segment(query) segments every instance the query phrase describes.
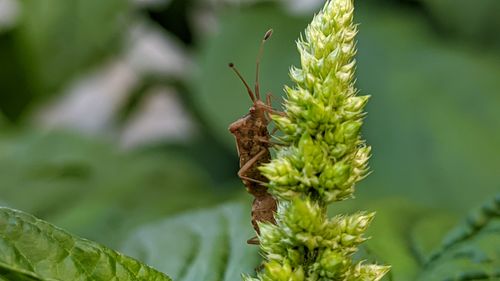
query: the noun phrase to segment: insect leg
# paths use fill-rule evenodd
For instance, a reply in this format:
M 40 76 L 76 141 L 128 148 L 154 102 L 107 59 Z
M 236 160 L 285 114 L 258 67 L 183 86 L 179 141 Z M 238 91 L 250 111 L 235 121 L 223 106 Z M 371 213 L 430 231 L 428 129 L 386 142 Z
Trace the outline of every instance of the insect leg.
M 245 176 L 239 174 L 239 176 L 241 179 L 257 183 L 263 185 L 268 184 L 265 182 L 261 181 Z
M 270 113 L 282 116 L 283 116 L 287 115 L 283 112 L 276 110 L 272 107 L 271 100 L 271 98 L 274 96 L 270 92 L 266 93 L 266 102 L 265 107 L 262 108 L 269 114 Z M 269 116 L 268 117 L 270 120 Z
M 271 102 L 271 98 L 273 98 L 273 97 L 272 93 L 268 92 L 267 94 L 266 92 L 266 105 L 270 107 L 272 106 Z
M 266 105 L 267 106 L 263 107 L 264 110 L 269 113 L 278 115 L 282 116 L 286 116 L 286 113 L 281 111 L 279 111 L 273 108 Z
M 254 237 L 253 237 L 247 240 L 247 244 L 259 245 L 259 240 L 257 236 L 256 236 Z
M 250 169 L 260 158 L 261 157 L 268 151 L 267 148 L 264 148 L 258 153 L 243 165 L 238 172 L 238 176 L 242 179 L 258 183 L 264 185 L 268 183 L 260 181 L 259 181 L 245 176 L 244 173 Z
M 259 142 L 267 144 L 271 146 L 284 146 L 288 144 L 285 143 L 281 143 L 266 139 L 267 138 L 258 138 Z

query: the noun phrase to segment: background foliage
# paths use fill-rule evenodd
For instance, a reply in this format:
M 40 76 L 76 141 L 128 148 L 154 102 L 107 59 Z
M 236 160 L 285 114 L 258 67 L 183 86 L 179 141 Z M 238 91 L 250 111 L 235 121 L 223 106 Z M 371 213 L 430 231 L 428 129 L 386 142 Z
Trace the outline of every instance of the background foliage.
M 237 157 L 233 139 L 227 131 L 227 125 L 247 112 L 250 102 L 239 82 L 227 68 L 227 62 L 234 61 L 248 80 L 252 80 L 258 43 L 264 31 L 273 26 L 275 33 L 266 48 L 261 75 L 263 89 L 273 92 L 278 107 L 283 85 L 288 83 L 288 67 L 299 62 L 294 42 L 322 1 L 215 1 L 201 0 L 127 1 L 2 0 L 10 6 L 11 20 L 0 14 L 0 201 L 3 205 L 26 211 L 76 234 L 102 243 L 145 261 L 179 280 L 233 280 L 242 272 L 249 272 L 258 265 L 258 253 L 243 242 L 252 235 L 248 212 L 250 201 L 236 175 Z M 357 199 L 344 202 L 332 208 L 331 213 L 359 210 L 378 211 L 371 230 L 372 237 L 362 255 L 392 266 L 391 280 L 478 280 L 482 275 L 499 277 L 499 242 L 498 196 L 500 181 L 500 116 L 497 111 L 500 105 L 500 18 L 494 15 L 500 4 L 496 0 L 472 1 L 380 0 L 356 2 L 356 21 L 360 23 L 358 41 L 358 89 L 371 96 L 363 135 L 373 147 L 372 174 L 358 186 Z M 155 89 L 169 89 L 161 95 L 174 97 L 174 108 L 168 107 L 161 123 L 179 125 L 160 137 L 153 134 L 147 140 L 131 146 L 124 145 L 135 120 L 149 111 L 142 110 L 155 95 Z M 176 121 L 178 109 L 188 121 Z M 137 135 L 148 135 L 139 129 Z

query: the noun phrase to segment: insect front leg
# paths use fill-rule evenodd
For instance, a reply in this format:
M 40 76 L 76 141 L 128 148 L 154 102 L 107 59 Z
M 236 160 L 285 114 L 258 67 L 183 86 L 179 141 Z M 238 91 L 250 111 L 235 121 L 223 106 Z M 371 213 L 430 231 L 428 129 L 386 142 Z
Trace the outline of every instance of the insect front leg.
M 280 111 L 273 108 L 271 102 L 271 98 L 274 96 L 269 92 L 267 93 L 266 94 L 266 103 L 264 108 L 263 106 L 263 108 L 267 114 L 268 119 L 270 119 L 269 117 L 269 113 L 278 115 L 283 116 L 287 115 L 286 114 L 285 112 Z

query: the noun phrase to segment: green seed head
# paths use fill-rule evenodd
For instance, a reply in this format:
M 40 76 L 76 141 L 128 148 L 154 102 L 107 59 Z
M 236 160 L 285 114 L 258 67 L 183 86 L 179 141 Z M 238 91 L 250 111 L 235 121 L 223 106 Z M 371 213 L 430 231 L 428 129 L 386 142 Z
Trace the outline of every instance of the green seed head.
M 368 160 L 370 156 L 370 147 L 365 144 L 360 135 L 365 106 L 370 96 L 358 96 L 354 86 L 355 62 L 355 37 L 357 29 L 353 22 L 353 0 L 328 0 L 320 13 L 316 15 L 297 43 L 301 65 L 290 69 L 290 76 L 295 85 L 291 87 L 286 87 L 285 116 L 276 115 L 272 117 L 276 125 L 284 133 L 280 138 L 289 145 L 278 150 L 276 158 L 261 167 L 260 171 L 269 179 L 268 188 L 281 201 L 275 218 L 276 225 L 265 223 L 260 225 L 261 250 L 266 260 L 263 272 L 255 279 L 248 277 L 244 280 L 353 280 L 378 280 L 390 269 L 385 266 L 357 264 L 352 261 L 352 255 L 367 238 L 363 235 L 375 214 L 362 212 L 350 215 L 341 215 L 329 218 L 326 212 L 326 205 L 353 197 L 354 185 L 368 174 Z

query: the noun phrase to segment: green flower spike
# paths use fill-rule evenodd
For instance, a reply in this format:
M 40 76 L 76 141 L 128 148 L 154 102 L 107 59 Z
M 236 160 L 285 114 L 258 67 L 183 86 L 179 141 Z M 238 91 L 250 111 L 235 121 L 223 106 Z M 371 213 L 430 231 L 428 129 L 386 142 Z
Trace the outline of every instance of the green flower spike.
M 289 145 L 278 150 L 276 158 L 259 169 L 269 180 L 268 188 L 280 201 L 275 225 L 266 223 L 260 225 L 260 238 L 261 250 L 265 259 L 263 269 L 256 278 L 243 276 L 246 281 L 286 281 L 347 280 L 372 281 L 379 280 L 389 271 L 389 266 L 369 265 L 353 261 L 352 257 L 359 245 L 367 239 L 363 235 L 373 218 L 375 213 L 359 213 L 329 218 L 326 211 L 327 204 L 353 197 L 354 185 L 368 174 L 367 163 L 370 156 L 370 149 L 360 137 L 360 131 L 364 114 L 363 110 L 369 96 L 356 96 L 357 91 L 354 85 L 356 27 L 353 23 L 353 0 L 328 0 L 320 13 L 316 15 L 297 44 L 301 59 L 301 68 L 291 68 L 290 75 L 295 84 L 292 88 L 286 87 L 285 116 L 272 116 L 275 123 L 284 135 L 280 138 Z

